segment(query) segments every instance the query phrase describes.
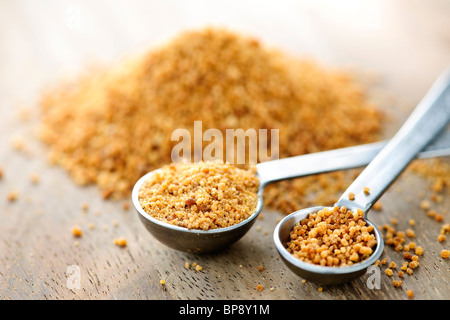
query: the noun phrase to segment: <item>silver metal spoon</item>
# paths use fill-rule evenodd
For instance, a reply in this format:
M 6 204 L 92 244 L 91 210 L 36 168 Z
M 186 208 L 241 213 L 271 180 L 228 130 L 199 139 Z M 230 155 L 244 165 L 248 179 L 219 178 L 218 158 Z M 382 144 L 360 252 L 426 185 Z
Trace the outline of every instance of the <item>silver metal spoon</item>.
M 377 242 L 376 248 L 369 258 L 353 265 L 341 267 L 326 267 L 304 262 L 296 258 L 286 250 L 286 243 L 290 240 L 289 235 L 296 223 L 307 217 L 310 213 L 319 211 L 325 207 L 316 207 L 300 210 L 285 217 L 275 228 L 273 238 L 281 258 L 292 271 L 304 279 L 323 284 L 337 284 L 346 282 L 364 274 L 369 266 L 373 265 L 383 252 L 384 245 L 382 235 L 378 229 L 367 217 L 370 208 L 416 156 L 434 137 L 446 127 L 450 119 L 450 69 L 438 79 L 395 136 L 388 142 L 344 193 L 335 205 L 339 207 L 345 206 L 354 212 L 358 209 L 364 210 L 364 218 L 368 224 L 374 226 L 374 231 Z M 349 193 L 355 193 L 355 201 L 349 200 Z M 370 194 L 365 194 L 363 190 L 364 186 L 370 188 Z

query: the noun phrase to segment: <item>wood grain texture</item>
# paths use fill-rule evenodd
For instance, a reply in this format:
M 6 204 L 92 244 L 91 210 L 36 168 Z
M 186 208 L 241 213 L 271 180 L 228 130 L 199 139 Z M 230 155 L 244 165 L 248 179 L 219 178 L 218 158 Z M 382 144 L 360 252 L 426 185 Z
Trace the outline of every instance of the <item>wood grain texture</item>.
M 381 267 L 381 289 L 368 289 L 366 275 L 345 285 L 325 287 L 320 293 L 316 284 L 302 281 L 281 262 L 272 242 L 272 231 L 282 215 L 266 210 L 249 233 L 233 246 L 219 253 L 198 255 L 175 251 L 156 242 L 144 228 L 132 208 L 124 210 L 121 202 L 104 201 L 95 187 L 80 188 L 75 185 L 61 168 L 49 166 L 46 160 L 47 149 L 35 137 L 38 120 L 37 100 L 41 90 L 64 76 L 77 72 L 91 63 L 115 61 L 128 54 L 154 46 L 184 29 L 214 24 L 253 34 L 264 42 L 296 54 L 313 57 L 324 63 L 341 67 L 354 67 L 379 76 L 382 81 L 378 89 L 385 93 L 377 100 L 389 113 L 391 120 L 386 125 L 386 138 L 396 130 L 450 60 L 450 4 L 445 1 L 375 1 L 363 6 L 358 1 L 322 2 L 285 2 L 275 5 L 259 1 L 232 1 L 220 4 L 207 1 L 134 1 L 132 5 L 125 1 L 33 1 L 0 1 L 0 166 L 5 170 L 0 185 L 0 299 L 390 299 L 407 299 L 406 289 L 414 290 L 416 299 L 450 299 L 450 261 L 440 258 L 440 250 L 449 248 L 449 242 L 439 243 L 437 237 L 441 224 L 427 217 L 420 207 L 420 201 L 431 195 L 429 182 L 407 170 L 382 199 L 383 211 L 370 213 L 371 217 L 379 226 L 397 217 L 401 231 L 407 229 L 409 219 L 415 219 L 416 243 L 424 248 L 425 253 L 413 275 L 404 277 L 402 288 L 394 288 Z M 442 213 L 446 222 L 450 222 L 450 196 L 446 189 L 442 203 L 432 203 L 434 209 Z M 79 266 L 81 285 L 79 289 L 70 289 L 68 268 Z M 404 258 L 390 247 L 386 247 L 383 257 L 400 265 Z M 120 249 L 112 241 L 121 235 L 128 240 L 128 246 Z M 14 150 L 11 142 L 18 137 L 24 140 L 24 150 Z M 84 232 L 80 239 L 74 238 L 70 229 L 78 224 Z M 6 196 L 12 190 L 20 192 L 17 201 L 8 203 Z M 185 268 L 185 262 L 203 265 L 203 271 Z M 34 185 L 29 178 L 34 171 L 39 174 L 40 182 Z M 265 288 L 260 292 L 255 288 L 259 283 Z M 89 204 L 88 210 L 81 209 L 84 202 Z

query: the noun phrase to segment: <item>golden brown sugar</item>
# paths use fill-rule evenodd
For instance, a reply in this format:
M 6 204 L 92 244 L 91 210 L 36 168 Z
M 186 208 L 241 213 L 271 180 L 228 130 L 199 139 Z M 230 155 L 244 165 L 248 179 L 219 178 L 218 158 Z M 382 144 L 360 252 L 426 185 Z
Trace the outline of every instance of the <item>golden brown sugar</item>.
M 416 237 L 415 232 L 415 231 L 411 229 L 407 229 L 406 231 L 406 235 L 411 238 L 412 238 Z
M 144 182 L 139 192 L 139 200 L 142 208 L 151 216 L 164 222 L 185 228 L 207 230 L 232 226 L 245 220 L 255 212 L 257 201 L 257 194 L 259 183 L 254 166 L 247 170 L 238 168 L 234 165 L 218 162 L 201 162 L 192 164 L 184 163 L 166 165 Z
M 193 262 L 191 266 L 187 260 L 184 265 L 186 269 L 190 269 L 193 268 L 197 271 L 199 272 L 203 270 L 203 266 L 202 266 L 198 264 L 196 263 L 198 262 Z M 239 266 L 242 267 L 242 266 L 243 265 Z
M 198 266 L 195 266 L 196 271 L 200 271 L 199 272 L 203 270 L 203 267 L 200 265 L 196 265 Z
M 352 192 L 351 191 L 348 195 L 348 199 L 351 200 L 355 200 L 355 194 Z
M 425 177 L 431 181 L 431 188 L 430 188 L 433 192 L 438 194 L 436 200 L 438 200 L 438 198 L 443 199 L 441 194 L 445 188 L 450 186 L 450 163 L 446 159 L 434 158 L 436 159 L 419 160 L 413 161 L 410 166 L 413 171 L 418 173 Z
M 72 232 L 73 236 L 77 237 L 81 237 L 82 235 L 82 231 L 80 227 L 76 226 L 75 225 L 72 229 Z
M 381 138 L 382 113 L 369 102 L 366 90 L 349 73 L 324 66 L 308 59 L 295 58 L 281 52 L 267 48 L 252 37 L 217 28 L 208 28 L 185 32 L 163 45 L 110 66 L 89 71 L 77 78 L 57 85 L 43 94 L 41 101 L 42 124 L 39 136 L 50 146 L 50 161 L 65 168 L 75 182 L 81 185 L 97 184 L 105 200 L 128 197 L 135 182 L 144 174 L 171 162 L 171 151 L 176 142 L 170 140 L 173 130 L 186 127 L 192 134 L 194 120 L 202 120 L 203 130 L 217 127 L 224 135 L 226 129 L 279 129 L 279 157 L 282 158 L 377 141 Z M 352 177 L 351 172 L 335 172 L 275 183 L 265 188 L 265 204 L 270 208 L 289 213 L 313 203 L 333 203 L 332 195 L 341 193 Z
M 33 172 L 33 173 L 30 174 L 30 179 L 31 183 L 36 184 L 38 184 L 40 180 L 40 178 L 38 174 Z
M 395 234 L 396 238 L 400 240 L 398 241 L 402 241 L 400 242 L 403 243 L 405 239 L 406 235 L 407 234 L 403 231 L 397 231 Z
M 260 284 L 259 283 L 256 287 L 256 288 L 258 291 L 262 291 L 263 290 L 263 286 Z
M 263 271 L 264 269 L 265 268 L 261 265 L 259 265 L 258 268 L 259 271 Z
M 382 209 L 382 203 L 380 201 L 376 201 L 378 202 L 375 202 L 372 208 L 373 209 L 377 211 L 383 210 Z
M 428 217 L 434 218 L 437 214 L 435 210 L 428 210 L 426 213 Z
M 445 223 L 442 227 L 441 226 L 440 232 L 438 236 L 438 241 L 441 242 L 445 241 L 447 237 L 446 234 L 450 232 L 450 224 Z
M 369 195 L 370 193 L 370 188 L 368 187 L 364 187 L 363 190 L 366 195 Z
M 450 233 L 450 224 L 447 223 L 443 225 L 440 230 L 440 234 L 444 234 L 443 235 L 447 233 Z
M 391 276 L 393 275 L 393 270 L 389 268 L 388 267 L 385 271 L 386 275 Z
M 389 268 L 391 269 L 395 269 L 397 266 L 395 262 L 393 261 L 389 264 Z
M 442 194 L 432 194 L 430 197 L 431 200 L 435 202 L 440 203 L 444 200 L 444 198 Z
M 422 200 L 420 204 L 420 207 L 424 210 L 429 210 L 430 208 L 430 202 L 427 200 Z
M 377 242 L 373 232 L 374 227 L 367 224 L 363 217 L 363 211 L 358 209 L 356 213 L 343 207 L 335 207 L 331 209 L 325 208 L 317 212 L 311 213 L 304 219 L 297 223 L 289 235 L 291 240 L 287 244 L 287 250 L 297 258 L 305 262 L 325 266 L 345 266 L 360 262 L 368 258 L 372 253 Z
M 422 247 L 421 246 L 417 246 L 415 250 L 415 254 L 419 256 L 420 256 L 422 255 L 424 251 Z
M 20 151 L 24 151 L 25 147 L 25 142 L 23 138 L 16 136 L 18 137 L 14 137 L 11 141 L 12 146 L 15 150 Z

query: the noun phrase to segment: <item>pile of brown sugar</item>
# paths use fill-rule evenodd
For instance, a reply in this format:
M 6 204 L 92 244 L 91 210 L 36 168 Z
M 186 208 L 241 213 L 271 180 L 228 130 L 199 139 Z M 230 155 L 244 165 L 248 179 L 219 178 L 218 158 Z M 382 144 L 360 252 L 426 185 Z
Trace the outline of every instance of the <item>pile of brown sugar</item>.
M 166 165 L 156 172 L 144 183 L 139 191 L 139 200 L 142 208 L 151 216 L 157 219 L 174 225 L 191 229 L 198 229 L 205 230 L 228 227 L 240 223 L 252 215 L 256 210 L 259 181 L 256 175 L 256 169 L 253 165 L 250 169 L 240 169 L 233 165 L 219 162 L 200 162 L 196 163 L 183 163 Z
M 374 227 L 367 224 L 363 217 L 363 212 L 358 209 L 357 212 L 353 212 L 344 207 L 334 207 L 332 210 L 325 208 L 309 215 L 298 223 L 290 233 L 290 240 L 287 244 L 287 250 L 299 259 L 308 263 L 331 267 L 338 266 L 348 266 L 363 261 L 373 253 L 373 248 L 377 243 L 373 231 Z
M 178 128 L 188 129 L 193 137 L 193 122 L 201 119 L 204 131 L 210 128 L 217 128 L 224 134 L 226 129 L 279 129 L 279 154 L 280 158 L 371 142 L 379 139 L 382 118 L 379 111 L 367 101 L 364 89 L 347 73 L 322 66 L 312 61 L 291 56 L 264 46 L 255 38 L 218 28 L 209 28 L 183 33 L 166 44 L 108 67 L 90 71 L 69 83 L 63 83 L 49 90 L 42 98 L 42 124 L 41 137 L 50 147 L 50 160 L 66 169 L 79 185 L 97 184 L 105 198 L 121 198 L 129 196 L 135 182 L 144 174 L 171 162 L 171 151 L 176 142 L 171 141 L 171 133 Z M 326 202 L 319 199 L 320 203 L 328 204 L 330 194 L 339 192 L 347 186 L 346 173 L 340 172 L 276 183 L 266 188 L 264 197 L 267 207 L 288 213 L 308 205 L 308 194 L 318 192 L 318 196 L 328 197 Z

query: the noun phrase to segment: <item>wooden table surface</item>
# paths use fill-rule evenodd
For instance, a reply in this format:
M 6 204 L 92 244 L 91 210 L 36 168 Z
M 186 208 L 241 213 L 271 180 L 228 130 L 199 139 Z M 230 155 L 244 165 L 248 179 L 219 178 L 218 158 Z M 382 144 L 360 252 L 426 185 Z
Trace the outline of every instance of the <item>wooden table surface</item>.
M 377 89 L 380 105 L 389 112 L 391 121 L 386 124 L 386 137 L 390 136 L 421 98 L 434 80 L 450 61 L 450 3 L 444 0 L 422 1 L 281 1 L 276 4 L 265 1 L 230 1 L 219 3 L 207 1 L 132 1 L 97 0 L 93 1 L 56 0 L 32 1 L 20 0 L 14 1 L 0 0 L 0 166 L 5 171 L 0 183 L 0 299 L 342 299 L 407 299 L 406 289 L 414 289 L 416 299 L 450 299 L 450 261 L 440 258 L 440 250 L 450 249 L 449 240 L 439 244 L 437 237 L 441 224 L 427 217 L 418 204 L 431 195 L 429 182 L 410 171 L 405 172 L 395 184 L 382 198 L 383 211 L 371 213 L 371 218 L 379 225 L 398 219 L 398 229 L 406 230 L 409 219 L 415 219 L 416 243 L 424 247 L 425 253 L 413 275 L 405 276 L 402 288 L 394 288 L 390 279 L 381 267 L 381 288 L 369 288 L 367 275 L 343 285 L 324 287 L 320 293 L 318 284 L 306 282 L 289 271 L 279 258 L 272 241 L 272 232 L 282 214 L 265 210 L 249 233 L 233 246 L 219 253 L 198 255 L 174 251 L 155 241 L 142 225 L 132 208 L 125 210 L 120 202 L 104 201 L 95 187 L 80 188 L 73 183 L 61 168 L 50 166 L 46 159 L 47 149 L 35 137 L 38 116 L 37 99 L 42 88 L 95 62 L 108 63 L 140 50 L 146 50 L 188 28 L 217 25 L 253 34 L 265 43 L 298 55 L 312 57 L 325 64 L 361 70 L 380 79 Z M 443 202 L 432 204 L 434 209 L 442 213 L 446 222 L 450 221 L 450 192 L 445 189 Z M 400 264 L 404 258 L 390 247 L 386 247 L 383 256 Z M 126 248 L 115 247 L 113 240 L 121 235 L 129 241 Z M 84 229 L 83 237 L 75 239 L 70 231 L 75 224 Z M 203 265 L 203 271 L 184 268 L 186 261 Z M 20 195 L 15 202 L 7 202 L 7 194 L 15 189 Z M 34 185 L 30 180 L 31 173 L 39 173 L 40 182 Z M 90 206 L 85 212 L 82 208 L 84 201 Z M 263 286 L 262 292 L 255 289 L 259 283 Z M 23 141 L 21 151 L 16 145 Z M 92 230 L 87 226 L 91 223 L 96 227 Z

